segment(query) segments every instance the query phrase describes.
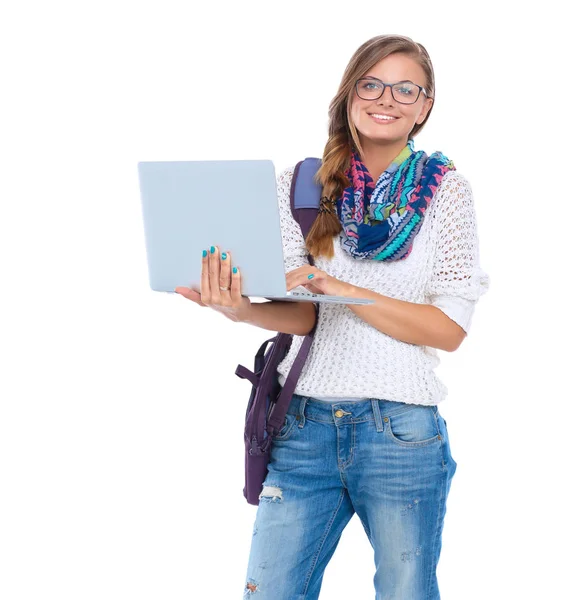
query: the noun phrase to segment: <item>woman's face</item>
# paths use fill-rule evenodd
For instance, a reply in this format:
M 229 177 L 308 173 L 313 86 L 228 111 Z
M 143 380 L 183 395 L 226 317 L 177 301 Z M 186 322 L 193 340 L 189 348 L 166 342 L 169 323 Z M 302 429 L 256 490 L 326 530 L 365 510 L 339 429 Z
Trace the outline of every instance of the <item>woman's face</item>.
M 393 97 L 390 88 L 386 87 L 382 96 L 375 100 L 365 100 L 359 97 L 354 86 L 350 114 L 359 135 L 362 145 L 365 138 L 373 142 L 395 143 L 401 140 L 405 146 L 410 132 L 417 123 L 421 124 L 429 111 L 433 101 L 426 98 L 425 94 L 421 92 L 416 102 L 408 105 L 397 102 Z M 404 81 L 409 81 L 422 87 L 426 87 L 426 80 L 423 70 L 419 64 L 404 54 L 396 53 L 384 58 L 362 77 L 374 77 L 386 83 L 394 83 Z M 396 117 L 392 120 L 378 120 L 371 114 L 384 114 Z M 380 85 L 373 82 L 366 87 L 373 90 Z M 408 90 L 403 88 L 404 94 Z

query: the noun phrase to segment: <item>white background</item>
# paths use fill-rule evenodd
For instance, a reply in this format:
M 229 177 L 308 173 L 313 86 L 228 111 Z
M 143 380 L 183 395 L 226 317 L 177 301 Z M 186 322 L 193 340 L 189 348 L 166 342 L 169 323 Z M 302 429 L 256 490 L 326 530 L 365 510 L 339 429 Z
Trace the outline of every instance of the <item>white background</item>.
M 273 333 L 231 321 L 181 298 L 149 290 L 136 166 L 139 160 L 271 158 L 279 170 L 323 151 L 327 133 L 327 110 L 351 55 L 365 40 L 382 33 L 404 33 L 427 47 L 436 71 L 436 103 L 425 130 L 416 139 L 416 149 L 445 152 L 471 183 L 476 201 L 482 265 L 491 277 L 491 290 L 479 302 L 470 335 L 456 353 L 442 353 L 438 372 L 450 391 L 440 408 L 448 423 L 452 449 L 459 466 L 450 492 L 438 572 L 443 600 L 569 598 L 570 543 L 569 448 L 570 297 L 565 291 L 570 273 L 569 49 L 562 40 L 565 20 L 548 1 L 532 10 L 504 3 L 256 2 L 115 2 L 14 2 L 0 14 L 1 97 L 1 233 L 0 598 L 7 600 L 242 598 L 255 509 L 243 499 L 243 421 L 250 385 L 233 374 L 238 362 L 251 367 L 253 352 Z M 325 574 L 321 599 L 373 599 L 373 552 L 358 519 L 353 517 Z M 205 91 L 211 77 L 223 77 L 229 93 L 212 96 Z

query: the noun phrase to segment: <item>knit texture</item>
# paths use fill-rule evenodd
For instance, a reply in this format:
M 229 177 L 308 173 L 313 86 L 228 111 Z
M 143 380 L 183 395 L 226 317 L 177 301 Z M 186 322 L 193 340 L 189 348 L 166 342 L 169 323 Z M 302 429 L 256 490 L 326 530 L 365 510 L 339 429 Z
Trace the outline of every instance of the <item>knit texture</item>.
M 334 258 L 318 257 L 315 262 L 317 268 L 342 281 L 394 298 L 410 302 L 435 305 L 468 333 L 477 300 L 489 289 L 489 276 L 480 268 L 476 217 L 470 183 L 456 170 L 445 174 L 426 212 L 423 224 L 413 243 L 412 251 L 406 259 L 392 262 L 353 259 L 342 247 L 342 233 L 334 239 Z M 373 398 L 433 406 L 446 398 L 447 388 L 434 371 L 440 361 L 436 349 L 403 342 L 384 334 L 358 317 L 346 305 L 321 303 L 319 321 L 313 344 L 295 390 L 297 394 L 327 400 Z M 288 167 L 277 176 L 277 183 L 285 268 L 288 272 L 307 264 L 307 251 L 302 233 L 290 210 L 290 189 L 294 167 Z M 279 383 L 283 384 L 303 340 L 303 336 L 293 336 L 291 348 L 278 367 Z

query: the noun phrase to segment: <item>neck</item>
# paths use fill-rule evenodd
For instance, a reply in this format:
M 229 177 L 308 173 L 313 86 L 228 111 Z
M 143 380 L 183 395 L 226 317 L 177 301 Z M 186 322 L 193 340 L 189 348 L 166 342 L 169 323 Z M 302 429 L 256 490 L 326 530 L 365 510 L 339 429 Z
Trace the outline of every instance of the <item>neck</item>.
M 377 181 L 380 175 L 386 170 L 407 144 L 407 138 L 386 142 L 385 140 L 378 142 L 366 139 L 367 140 L 359 139 L 363 150 L 362 161 L 368 170 L 374 181 Z

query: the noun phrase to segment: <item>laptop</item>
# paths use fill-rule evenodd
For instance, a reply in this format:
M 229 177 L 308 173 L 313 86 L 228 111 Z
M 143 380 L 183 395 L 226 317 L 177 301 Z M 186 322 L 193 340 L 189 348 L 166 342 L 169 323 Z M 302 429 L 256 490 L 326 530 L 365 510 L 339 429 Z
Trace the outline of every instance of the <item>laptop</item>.
M 302 286 L 287 291 L 275 170 L 272 160 L 223 160 L 219 161 L 144 161 L 138 163 L 138 170 L 149 280 L 151 290 L 172 293 L 178 285 L 200 291 L 202 252 L 214 245 L 231 253 L 232 264 L 241 267 L 242 295 L 274 300 L 320 302 L 351 304 L 372 304 L 373 300 L 312 293 Z

